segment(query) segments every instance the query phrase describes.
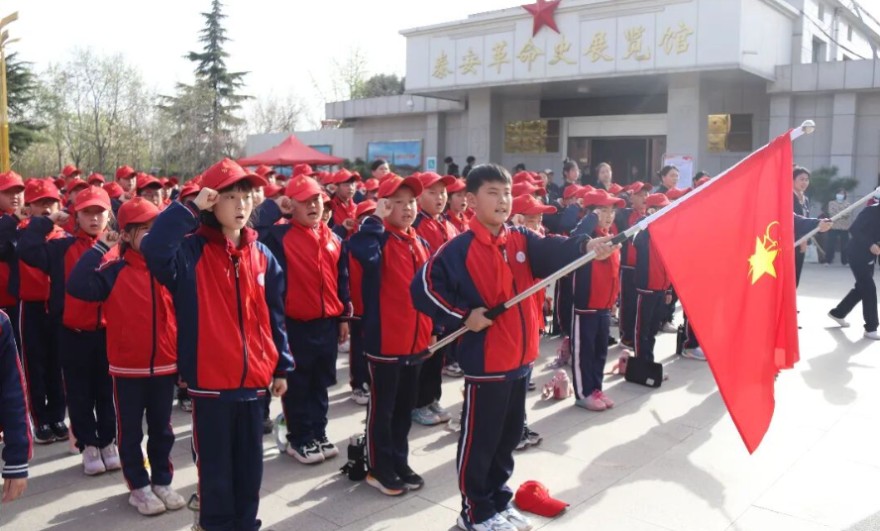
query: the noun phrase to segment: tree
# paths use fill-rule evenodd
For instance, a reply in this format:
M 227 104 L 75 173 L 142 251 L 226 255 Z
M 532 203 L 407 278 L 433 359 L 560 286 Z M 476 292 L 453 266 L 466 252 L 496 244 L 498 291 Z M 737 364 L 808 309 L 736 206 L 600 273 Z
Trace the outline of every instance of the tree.
M 848 192 L 852 191 L 858 184 L 858 180 L 851 177 L 838 177 L 838 168 L 834 166 L 830 167 L 821 167 L 812 172 L 810 178 L 810 185 L 805 194 L 809 197 L 824 209 L 825 209 L 828 202 L 834 198 L 838 190 L 842 189 Z
M 332 72 L 329 79 L 329 87 L 312 77 L 312 83 L 316 92 L 320 95 L 324 102 L 343 101 L 362 97 L 367 76 L 367 59 L 361 48 L 354 47 L 349 50 L 348 56 L 342 61 L 332 59 Z
M 369 98 L 404 94 L 405 89 L 404 80 L 393 74 L 377 74 L 366 80 L 357 94 L 352 96 L 354 98 Z
M 35 107 L 38 96 L 39 86 L 39 81 L 32 69 L 32 63 L 19 60 L 17 53 L 12 53 L 6 59 L 7 95 L 8 114 L 10 123 L 9 132 L 10 151 L 13 157 L 27 149 L 32 144 L 40 139 L 40 132 L 45 128 L 45 124 L 40 123 Z
M 258 134 L 280 132 L 291 132 L 295 131 L 304 114 L 304 107 L 302 103 L 289 95 L 281 101 L 273 95 L 269 96 L 260 98 L 255 101 L 249 117 L 247 131 L 252 134 Z

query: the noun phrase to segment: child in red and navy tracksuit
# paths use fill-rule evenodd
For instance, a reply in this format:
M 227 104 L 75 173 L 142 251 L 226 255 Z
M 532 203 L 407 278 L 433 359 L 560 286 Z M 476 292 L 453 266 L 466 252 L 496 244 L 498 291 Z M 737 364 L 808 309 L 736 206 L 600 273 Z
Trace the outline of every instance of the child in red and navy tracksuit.
M 0 311 L 0 429 L 3 441 L 2 459 L 4 463 L 2 470 L 4 502 L 12 501 L 22 495 L 27 485 L 28 469 L 28 461 L 32 458 L 33 450 L 25 380 L 15 342 L 10 319 L 4 312 Z
M 573 320 L 571 333 L 572 345 L 572 371 L 576 405 L 592 411 L 604 411 L 615 404 L 602 390 L 603 373 L 608 351 L 612 310 L 617 300 L 620 282 L 620 255 L 617 251 L 604 260 L 595 260 L 576 270 L 573 282 Z M 598 189 L 583 196 L 583 205 L 593 212 L 578 225 L 573 234 L 585 234 L 598 238 L 608 236 L 614 223 L 615 209 L 625 206 L 624 200 L 616 198 L 604 190 Z
M 364 304 L 362 292 L 362 270 L 359 262 L 351 257 L 350 244 L 346 242 L 343 249 L 347 256 L 349 271 L 349 283 L 353 314 L 350 323 L 350 343 L 349 356 L 350 386 L 352 390 L 352 398 L 358 405 L 368 405 L 371 395 L 371 380 L 364 350 L 364 330 L 363 326 Z M 367 199 L 358 204 L 356 212 L 358 229 L 368 217 L 374 214 L 377 206 L 375 201 Z M 375 178 L 370 180 L 379 183 Z
M 113 380 L 118 429 L 117 438 L 124 477 L 131 492 L 129 503 L 145 516 L 182 508 L 186 501 L 170 487 L 173 475 L 170 455 L 175 439 L 170 420 L 174 390 L 177 378 L 176 352 L 177 330 L 171 295 L 165 287 L 159 284 L 148 270 L 143 256 L 140 252 L 140 243 L 160 211 L 154 203 L 138 196 L 120 207 L 118 221 L 122 236 L 109 232 L 103 234 L 91 249 L 84 253 L 71 272 L 67 284 L 68 294 L 85 301 L 103 302 L 107 321 L 107 349 L 110 374 Z M 150 473 L 145 469 L 141 443 L 143 439 L 142 425 L 145 415 L 148 432 L 147 452 L 150 464 Z M 102 265 L 104 256 L 116 245 L 121 236 L 121 259 Z
M 328 179 L 328 184 L 335 184 L 335 190 L 330 204 L 331 216 L 329 223 L 330 227 L 342 226 L 347 230 L 349 235 L 354 232 L 356 213 L 356 204 L 353 199 L 355 191 L 355 184 L 361 180 L 359 175 L 351 172 L 345 168 L 341 168 Z
M 418 235 L 427 242 L 432 253 L 436 252 L 446 243 L 459 234 L 455 226 L 442 215 L 447 203 L 447 187 L 455 184 L 455 177 L 443 176 L 433 172 L 426 172 L 417 175 L 423 187 L 423 193 L 418 197 L 419 211 L 413 225 Z M 434 425 L 447 422 L 451 419 L 451 414 L 445 409 L 441 407 L 439 402 L 442 395 L 442 376 L 446 354 L 449 348 L 445 348 L 424 361 L 420 370 L 420 379 L 418 397 L 413 414 L 413 421 L 423 425 Z M 443 334 L 443 329 L 434 329 L 434 336 Z
M 67 221 L 65 213 L 59 212 L 46 217 L 33 217 L 19 240 L 18 251 L 23 262 L 49 275 L 50 279 L 49 311 L 55 317 L 61 316 L 62 323 L 59 342 L 69 416 L 77 447 L 82 452 L 84 471 L 88 476 L 122 468 L 114 441 L 117 433 L 112 381 L 109 374 L 106 347 L 106 318 L 102 303 L 85 301 L 66 293 L 66 284 L 73 267 L 83 254 L 94 245 L 107 228 L 112 213 L 109 195 L 101 187 L 89 187 L 77 193 L 75 206 L 76 228 L 74 235 L 53 239 L 47 239 L 54 229 L 53 222 L 63 225 Z M 103 257 L 105 262 L 115 259 L 118 255 L 114 249 Z
M 424 481 L 408 464 L 408 436 L 412 422 L 411 413 L 417 398 L 422 358 L 417 355 L 427 348 L 431 339 L 433 325 L 430 318 L 415 311 L 407 287 L 429 256 L 428 246 L 412 227 L 417 213 L 416 199 L 422 191 L 421 182 L 415 177 L 402 178 L 396 175 L 385 179 L 379 187 L 376 215 L 365 220 L 349 242 L 351 257 L 360 265 L 362 277 L 364 347 L 373 384 L 367 416 L 366 449 L 369 471 L 367 482 L 384 494 L 394 496 L 423 487 Z
M 12 271 L 15 259 L 14 240 L 0 241 L 0 309 L 8 315 L 12 324 L 16 343 L 21 352 L 21 339 L 19 333 L 19 305 L 12 282 L 14 278 Z M 23 194 L 25 187 L 22 177 L 13 171 L 0 173 L 0 224 L 15 226 L 19 221 L 24 202 Z
M 326 434 L 329 403 L 328 389 L 336 383 L 336 365 L 338 345 L 346 341 L 349 333 L 347 318 L 351 316 L 347 262 L 342 250 L 342 240 L 321 220 L 323 207 L 320 184 L 306 174 L 291 179 L 283 198 L 266 202 L 256 211 L 254 224 L 260 232 L 260 238 L 275 256 L 286 275 L 285 308 L 287 334 L 296 363 L 296 370 L 288 374 L 288 389 L 282 400 L 287 426 L 288 454 L 304 464 L 315 464 L 338 455 L 338 450 Z M 292 216 L 289 224 L 275 224 L 285 214 Z
M 667 310 L 667 306 L 672 300 L 670 280 L 656 248 L 651 244 L 649 230 L 643 230 L 636 237 L 633 244 L 636 251 L 635 282 L 637 294 L 635 333 L 635 355 L 653 362 L 656 337 Z M 665 194 L 650 194 L 646 199 L 646 214 L 650 215 L 671 203 Z
M 513 452 L 522 437 L 525 414 L 525 399 L 530 372 L 538 353 L 539 330 L 542 317 L 532 297 L 490 321 L 485 315 L 487 309 L 501 304 L 532 285 L 536 278 L 549 275 L 591 249 L 601 253 L 600 258 L 610 254 L 610 247 L 601 240 L 588 241 L 586 235 L 570 238 L 549 237 L 542 238 L 525 228 L 507 228 L 505 224 L 512 204 L 510 176 L 504 168 L 491 164 L 476 166 L 467 177 L 468 196 L 474 206 L 475 218 L 469 223 L 470 230 L 451 241 L 433 256 L 412 282 L 411 291 L 415 307 L 450 329 L 465 325 L 473 332 L 462 336 L 459 345 L 459 363 L 465 374 L 465 399 L 458 453 L 459 488 L 462 494 L 462 510 L 457 523 L 463 529 L 490 529 L 529 528 L 528 520 L 511 506 L 512 492 L 506 484 L 513 471 Z
M 64 422 L 65 412 L 65 400 L 58 338 L 61 325 L 61 316 L 49 312 L 50 279 L 48 274 L 23 262 L 20 258 L 16 249 L 11 249 L 14 254 L 10 269 L 10 287 L 19 298 L 19 326 L 21 342 L 21 351 L 28 383 L 27 387 L 34 426 L 34 441 L 41 445 L 69 439 L 69 431 Z M 0 217 L 0 240 L 4 248 L 13 247 L 29 224 L 34 218 L 48 216 L 59 211 L 61 198 L 59 191 L 52 181 L 47 179 L 29 179 L 25 191 L 25 201 L 28 217 L 20 221 L 15 217 Z M 51 223 L 51 230 L 46 240 L 66 237 L 66 233 L 57 225 Z
M 634 348 L 636 308 L 637 304 L 637 294 L 635 284 L 635 275 L 636 253 L 631 241 L 627 240 L 622 246 L 620 256 L 621 266 L 619 326 L 621 344 L 630 348 Z M 623 232 L 631 227 L 645 216 L 645 201 L 652 187 L 651 183 L 636 182 L 627 187 L 631 205 L 627 208 L 617 210 L 615 225 L 618 232 Z
M 266 185 L 265 179 L 248 172 L 227 158 L 204 171 L 199 195 L 185 206 L 175 202 L 160 214 L 140 246 L 151 274 L 172 292 L 178 331 L 178 367 L 193 403 L 193 443 L 199 475 L 200 526 L 207 530 L 258 529 L 261 521 L 257 520 L 263 465 L 262 452 L 263 426 L 262 399 L 270 385 L 275 396 L 286 392 L 286 374 L 292 367 L 284 324 L 284 276 L 276 260 L 247 225 L 253 209 L 252 187 Z

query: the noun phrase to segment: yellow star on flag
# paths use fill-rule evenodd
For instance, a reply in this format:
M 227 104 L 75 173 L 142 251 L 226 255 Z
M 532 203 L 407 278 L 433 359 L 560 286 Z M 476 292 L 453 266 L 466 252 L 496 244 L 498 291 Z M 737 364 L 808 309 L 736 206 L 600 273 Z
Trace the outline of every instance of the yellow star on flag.
M 773 226 L 779 223 L 774 221 L 768 225 L 764 238 L 756 238 L 756 245 L 754 254 L 748 260 L 750 265 L 749 272 L 751 276 L 751 283 L 753 285 L 766 274 L 771 276 L 777 278 L 774 263 L 779 253 L 778 242 L 774 241 L 770 236 L 770 230 Z

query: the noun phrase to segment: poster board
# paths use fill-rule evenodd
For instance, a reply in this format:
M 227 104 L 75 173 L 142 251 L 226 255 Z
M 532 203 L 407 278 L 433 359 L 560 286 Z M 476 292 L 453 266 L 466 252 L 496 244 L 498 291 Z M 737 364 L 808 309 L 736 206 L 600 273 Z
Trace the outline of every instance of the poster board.
M 378 159 L 383 159 L 390 163 L 397 171 L 410 172 L 420 169 L 422 158 L 422 140 L 407 140 L 405 141 L 387 141 L 369 142 L 367 146 L 367 160 L 372 161 Z
M 664 154 L 663 159 L 663 166 L 669 165 L 676 166 L 679 171 L 679 181 L 678 188 L 687 188 L 691 186 L 695 172 L 694 167 L 694 161 L 693 157 L 686 155 Z

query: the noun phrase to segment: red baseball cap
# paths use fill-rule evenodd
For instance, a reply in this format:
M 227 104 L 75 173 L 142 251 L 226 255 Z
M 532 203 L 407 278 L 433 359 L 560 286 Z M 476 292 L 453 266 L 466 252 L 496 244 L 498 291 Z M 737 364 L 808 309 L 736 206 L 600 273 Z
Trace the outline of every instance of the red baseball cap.
M 528 181 L 525 181 L 514 184 L 512 187 L 512 194 L 514 198 L 525 195 L 531 195 L 535 193 L 544 196 L 547 194 L 546 189 L 538 186 Z
M 448 194 L 456 193 L 462 191 L 466 189 L 466 183 L 465 179 L 460 178 L 456 178 L 454 182 L 448 185 L 447 186 L 447 190 Z
M 348 182 L 354 180 L 360 180 L 360 176 L 355 173 L 351 172 L 345 168 L 342 168 L 332 175 L 327 181 L 328 184 L 340 184 Z
M 377 202 L 370 200 L 365 200 L 358 204 L 356 208 L 355 219 L 367 214 L 371 213 L 375 211 L 377 207 Z
M 202 174 L 196 174 L 187 184 L 193 183 L 191 184 L 196 184 L 201 186 L 202 180 Z
M 674 188 L 667 191 L 666 194 L 669 199 L 673 201 L 678 199 L 691 192 L 692 190 L 691 188 L 681 189 Z
M 327 194 L 328 193 L 322 191 L 320 195 L 321 195 L 322 201 L 325 205 L 331 202 L 332 200 L 331 196 Z
M 272 167 L 265 165 L 261 165 L 256 168 L 255 173 L 262 177 L 267 178 L 271 175 L 277 175 L 277 174 Z
M 62 178 L 58 178 L 53 181 L 53 183 L 59 190 L 64 188 L 66 184 L 65 180 Z
M 413 176 L 403 178 L 397 175 L 393 177 L 385 180 L 380 186 L 378 190 L 378 198 L 386 198 L 394 195 L 401 186 L 408 186 L 417 198 L 423 192 L 423 186 L 419 177 Z
M 249 181 L 251 185 L 257 187 L 264 186 L 269 183 L 266 179 L 252 172 L 247 171 L 234 161 L 228 158 L 224 158 L 203 172 L 201 186 L 204 188 L 209 188 L 218 191 L 229 187 L 241 181 Z
M 524 171 L 520 171 L 513 176 L 512 181 L 515 184 L 523 182 L 528 182 L 535 185 L 543 185 L 543 181 L 534 174 L 530 172 Z
M 81 171 L 73 165 L 66 165 L 62 170 L 62 176 L 66 179 L 76 176 L 81 175 Z
M 104 190 L 107 191 L 108 195 L 111 199 L 115 199 L 120 197 L 123 195 L 124 191 L 121 186 L 117 182 L 113 181 L 103 185 Z
M 115 180 L 123 179 L 127 179 L 136 176 L 137 172 L 131 166 L 123 165 L 125 166 L 118 167 L 115 173 Z
M 380 184 L 378 179 L 372 178 L 368 178 L 364 183 L 364 189 L 368 192 L 378 190 Z
M 88 177 L 87 182 L 90 186 L 95 184 L 102 185 L 105 183 L 105 178 L 102 174 L 98 173 L 93 173 Z
M 394 173 L 389 171 L 389 172 L 382 176 L 379 180 L 380 185 L 385 182 L 385 181 L 399 175 Z M 418 173 L 415 173 L 410 176 L 417 177 Z
M 301 202 L 320 194 L 323 192 L 321 185 L 313 178 L 305 174 L 301 174 L 291 179 L 285 191 L 285 195 Z
M 560 500 L 551 497 L 548 489 L 542 483 L 535 481 L 525 481 L 517 490 L 515 497 L 515 503 L 522 510 L 546 517 L 555 517 L 568 508 L 569 504 Z
M 51 180 L 39 179 L 29 179 L 25 187 L 25 204 L 27 204 L 44 199 L 52 199 L 60 202 L 61 198 L 59 190 Z
M 124 230 L 129 224 L 139 224 L 146 223 L 156 218 L 159 214 L 159 209 L 155 204 L 142 197 L 136 197 L 124 203 L 119 209 L 117 217 L 119 227 Z
M 282 173 L 275 172 L 275 177 L 276 181 L 287 181 L 290 177 Z
M 637 181 L 627 186 L 626 190 L 632 194 L 640 193 L 643 190 L 648 191 L 652 190 L 653 186 L 651 183 Z
M 708 176 L 704 176 L 699 178 L 696 182 L 696 186 L 698 187 L 703 185 L 710 181 L 712 179 Z
M 299 164 L 294 166 L 292 175 L 294 177 L 302 175 L 311 176 L 315 175 L 317 173 L 313 169 L 309 164 Z
M 187 197 L 191 196 L 196 195 L 200 192 L 201 188 L 199 184 L 194 182 L 194 178 L 184 185 L 180 193 L 179 198 L 181 201 Z
M 173 185 L 167 177 L 162 177 L 158 179 L 161 185 L 165 188 L 169 188 L 173 186 Z
M 177 186 L 179 183 L 179 179 L 176 177 L 170 177 L 168 180 L 169 183 L 173 186 Z
M 646 199 L 645 207 L 664 207 L 669 205 L 670 201 L 668 197 L 664 194 L 660 193 L 650 194 Z
M 597 189 L 589 193 L 583 195 L 584 206 L 614 206 L 619 208 L 625 206 L 626 202 L 622 199 L 615 197 L 606 190 Z
M 275 196 L 284 191 L 284 187 L 279 185 L 271 183 L 264 187 L 264 196 L 267 198 L 271 198 Z
M 570 199 L 578 196 L 578 194 L 582 191 L 582 187 L 575 184 L 573 184 L 566 187 L 563 193 L 563 199 Z
M 454 183 L 456 177 L 448 176 L 441 176 L 434 172 L 425 172 L 417 175 L 417 177 L 421 183 L 424 190 L 440 182 L 446 187 Z
M 533 196 L 528 194 L 516 197 L 512 203 L 511 214 L 516 214 L 531 215 L 556 213 L 557 211 L 556 207 L 542 203 L 542 202 Z
M 624 187 L 616 183 L 612 183 L 609 187 L 607 191 L 611 194 L 613 195 L 617 195 L 626 190 L 625 189 Z
M 98 206 L 106 210 L 111 210 L 111 202 L 108 194 L 103 188 L 97 187 L 88 187 L 76 196 L 75 207 L 77 211 L 79 211 L 94 206 Z
M 67 187 L 67 192 L 69 193 L 81 188 L 88 188 L 89 184 L 85 181 L 77 177 L 72 180 Z
M 20 188 L 23 190 L 25 186 L 24 182 L 20 175 L 13 171 L 9 171 L 4 173 L 0 174 L 0 191 L 7 191 L 16 188 Z
M 575 195 L 575 197 L 582 198 L 586 195 L 595 191 L 596 189 L 593 187 L 589 185 L 585 185 L 580 187 L 580 189 Z
M 137 191 L 140 191 L 148 187 L 153 186 L 157 186 L 162 187 L 161 181 L 155 177 L 142 172 L 137 174 L 136 185 Z

